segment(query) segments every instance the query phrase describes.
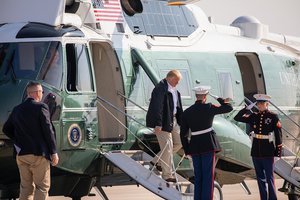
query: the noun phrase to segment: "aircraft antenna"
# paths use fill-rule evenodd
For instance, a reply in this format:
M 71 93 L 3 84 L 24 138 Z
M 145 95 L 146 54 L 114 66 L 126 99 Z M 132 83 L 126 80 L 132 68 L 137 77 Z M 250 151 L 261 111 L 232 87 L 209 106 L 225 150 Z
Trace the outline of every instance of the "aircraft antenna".
M 81 28 L 82 27 L 87 17 L 89 12 L 90 12 L 91 8 L 91 2 L 87 2 L 80 0 L 78 1 L 81 3 L 89 4 L 88 5 L 88 9 L 87 9 L 84 17 L 82 21 L 83 22 L 80 27 Z

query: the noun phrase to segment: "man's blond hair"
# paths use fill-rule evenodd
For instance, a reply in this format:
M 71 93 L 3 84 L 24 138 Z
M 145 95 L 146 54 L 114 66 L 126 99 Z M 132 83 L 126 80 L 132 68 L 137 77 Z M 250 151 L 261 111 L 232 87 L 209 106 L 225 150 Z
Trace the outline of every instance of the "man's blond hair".
M 179 79 L 179 81 L 182 77 L 182 76 L 179 70 L 174 70 L 176 69 L 169 71 L 167 74 L 166 78 L 171 78 L 175 77 Z

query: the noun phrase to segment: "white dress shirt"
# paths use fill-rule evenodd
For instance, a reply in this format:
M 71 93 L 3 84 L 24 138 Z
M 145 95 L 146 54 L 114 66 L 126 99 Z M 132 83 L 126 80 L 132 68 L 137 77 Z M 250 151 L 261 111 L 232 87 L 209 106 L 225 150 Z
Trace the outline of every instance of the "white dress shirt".
M 173 88 L 168 82 L 168 91 L 172 93 L 174 105 L 173 113 L 174 115 L 177 113 L 177 109 L 178 95 L 177 90 L 174 86 Z

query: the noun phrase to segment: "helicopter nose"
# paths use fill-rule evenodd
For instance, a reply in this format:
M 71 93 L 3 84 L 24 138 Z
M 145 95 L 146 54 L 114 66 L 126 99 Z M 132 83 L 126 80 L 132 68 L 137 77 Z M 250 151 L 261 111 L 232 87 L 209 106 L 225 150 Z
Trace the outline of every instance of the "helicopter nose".
M 0 135 L 3 134 L 2 131 L 3 126 L 9 115 L 12 111 L 14 107 L 22 102 L 24 95 L 25 88 L 28 81 L 22 80 L 24 81 L 20 81 L 17 83 L 12 81 L 6 82 L 0 84 Z

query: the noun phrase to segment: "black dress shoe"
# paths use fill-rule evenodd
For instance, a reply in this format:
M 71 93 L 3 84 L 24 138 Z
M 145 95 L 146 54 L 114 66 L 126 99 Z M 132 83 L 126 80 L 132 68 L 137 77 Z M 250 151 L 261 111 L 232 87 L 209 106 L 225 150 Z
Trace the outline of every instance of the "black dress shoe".
M 172 182 L 176 183 L 176 179 L 174 178 L 169 178 L 167 179 L 164 180 L 168 182 Z
M 150 164 L 154 166 L 155 166 L 158 171 L 162 171 L 162 167 L 156 163 L 155 165 L 151 160 L 150 163 Z

